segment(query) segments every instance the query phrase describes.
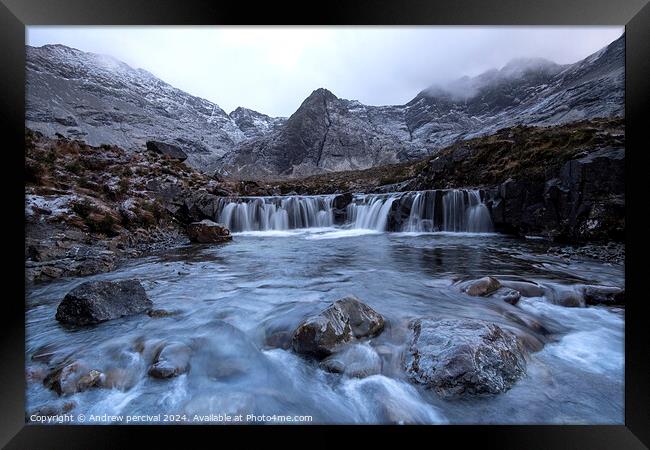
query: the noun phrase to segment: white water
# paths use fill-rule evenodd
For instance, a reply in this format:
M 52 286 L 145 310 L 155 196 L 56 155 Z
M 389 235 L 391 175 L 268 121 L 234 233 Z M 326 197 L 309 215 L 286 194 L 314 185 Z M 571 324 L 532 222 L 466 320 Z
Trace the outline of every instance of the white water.
M 567 308 L 552 303 L 558 292 L 590 284 L 623 285 L 624 267 L 586 260 L 566 260 L 547 255 L 545 243 L 496 235 L 443 232 L 414 232 L 388 233 L 372 230 L 315 227 L 291 230 L 270 230 L 239 233 L 229 245 L 180 247 L 160 255 L 133 260 L 112 272 L 27 287 L 26 305 L 27 412 L 37 411 L 44 405 L 56 407 L 73 401 L 72 415 L 127 415 L 186 414 L 190 419 L 196 414 L 310 415 L 317 424 L 391 423 L 514 424 L 624 424 L 624 311 L 607 307 Z M 485 320 L 516 333 L 530 346 L 527 372 L 511 389 L 499 395 L 448 401 L 408 379 L 403 369 L 403 356 L 410 339 L 409 320 L 420 317 Z M 358 379 L 346 374 L 331 374 L 320 365 L 267 338 L 293 332 L 300 322 L 327 307 L 332 301 L 352 293 L 383 315 L 388 325 L 381 334 L 361 344 L 376 351 L 381 361 L 379 374 Z M 130 279 L 139 278 L 156 308 L 176 312 L 170 317 L 154 318 L 141 314 L 73 330 L 55 321 L 56 308 L 64 296 L 83 281 Z M 60 397 L 43 383 L 43 376 L 71 358 L 112 377 L 114 384 Z M 545 296 L 523 298 L 514 306 L 495 298 L 469 296 L 459 288 L 458 279 L 475 279 L 488 275 L 504 280 L 531 281 L 544 287 Z M 193 349 L 188 373 L 163 381 L 147 375 L 154 349 L 162 342 L 181 342 Z M 547 331 L 529 327 L 526 323 L 538 323 Z
M 386 230 L 386 226 L 390 210 L 396 197 L 392 196 L 382 197 L 384 196 L 370 196 L 366 197 L 361 197 L 361 204 L 350 204 L 347 209 L 348 220 L 352 223 L 353 228 L 362 229 L 368 229 L 380 231 Z
M 332 206 L 333 196 L 289 196 L 285 197 L 249 197 L 225 201 L 217 216 L 217 220 L 230 228 L 233 232 L 248 231 L 284 230 L 317 227 L 329 227 L 333 225 Z
M 219 206 L 215 219 L 227 226 L 232 232 L 271 231 L 282 231 L 307 228 L 326 228 L 337 225 L 345 229 L 384 231 L 423 232 L 458 232 L 485 233 L 493 230 L 489 209 L 484 203 L 479 190 L 435 190 L 399 193 L 379 194 L 355 194 L 352 201 L 345 209 L 343 219 L 336 224 L 333 205 L 336 195 L 307 196 L 246 197 L 227 199 Z

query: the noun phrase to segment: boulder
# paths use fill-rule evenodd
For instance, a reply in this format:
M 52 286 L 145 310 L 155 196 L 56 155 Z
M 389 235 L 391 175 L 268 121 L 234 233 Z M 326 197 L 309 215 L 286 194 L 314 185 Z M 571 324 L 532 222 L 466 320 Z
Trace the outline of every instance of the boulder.
M 155 378 L 170 378 L 179 375 L 188 371 L 191 353 L 191 349 L 187 345 L 180 343 L 171 343 L 164 346 L 155 357 L 155 363 L 148 369 L 148 374 Z
M 362 344 L 355 343 L 350 345 L 347 345 L 321 362 L 321 366 L 329 372 L 345 374 L 351 377 L 361 378 L 381 373 L 382 364 L 380 356 L 371 346 Z
M 232 236 L 229 229 L 223 225 L 207 219 L 205 219 L 199 222 L 194 222 L 188 225 L 187 230 L 187 234 L 192 242 L 203 243 L 220 243 L 227 242 L 232 240 Z
M 297 353 L 310 355 L 319 358 L 326 357 L 333 353 L 338 346 L 361 338 L 374 336 L 380 333 L 383 329 L 385 321 L 381 315 L 355 297 L 349 296 L 335 302 L 319 314 L 307 319 L 298 326 L 292 337 L 292 347 Z
M 543 297 L 545 292 L 543 287 L 538 284 L 532 282 L 524 281 L 503 280 L 499 280 L 502 287 L 513 289 L 519 292 L 521 296 L 526 297 Z
M 609 286 L 605 286 L 587 285 L 589 286 L 584 286 L 582 290 L 584 299 L 587 305 L 600 305 L 619 306 L 625 304 L 625 290 L 617 287 Z
M 67 294 L 57 308 L 56 320 L 65 324 L 80 325 L 90 325 L 125 316 L 149 311 L 153 304 L 146 294 L 145 290 L 138 280 L 123 280 L 121 281 L 89 281 L 78 286 Z
M 146 144 L 147 150 L 159 154 L 181 161 L 181 162 L 186 160 L 188 156 L 180 147 L 170 144 L 157 141 L 147 141 Z
M 501 287 L 500 282 L 496 279 L 492 277 L 484 277 L 469 284 L 464 290 L 468 295 L 473 296 L 487 296 Z
M 412 321 L 409 325 L 412 335 L 405 357 L 405 369 L 411 380 L 433 389 L 442 397 L 453 397 L 463 395 L 497 394 L 508 390 L 526 371 L 525 349 L 518 337 L 494 324 L 470 319 L 440 319 L 423 318 Z
M 82 361 L 75 361 L 59 365 L 48 374 L 43 381 L 43 385 L 60 395 L 68 395 L 84 391 L 90 388 L 101 386 L 104 376 L 100 371 L 88 368 Z

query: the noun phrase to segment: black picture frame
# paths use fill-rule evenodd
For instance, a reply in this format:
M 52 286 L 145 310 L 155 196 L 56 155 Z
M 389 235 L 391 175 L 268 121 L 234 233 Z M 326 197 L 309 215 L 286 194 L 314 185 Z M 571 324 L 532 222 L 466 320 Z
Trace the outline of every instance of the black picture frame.
M 650 7 L 647 0 L 542 0 L 525 2 L 513 0 L 487 2 L 478 0 L 442 1 L 403 0 L 395 1 L 363 0 L 314 4 L 230 2 L 152 0 L 0 0 L 0 27 L 2 38 L 0 89 L 2 121 L 7 127 L 1 139 L 7 170 L 4 174 L 5 221 L 16 227 L 5 234 L 5 283 L 13 288 L 2 302 L 2 343 L 0 357 L 1 395 L 0 443 L 8 448 L 116 448 L 132 445 L 135 434 L 144 433 L 149 446 L 156 440 L 209 438 L 213 445 L 226 443 L 214 438 L 215 427 L 114 426 L 61 426 L 25 425 L 24 337 L 25 309 L 19 299 L 24 297 L 24 247 L 19 238 L 24 232 L 24 178 L 22 173 L 24 141 L 25 25 L 170 25 L 225 24 L 378 25 L 624 25 L 626 29 L 626 224 L 626 320 L 625 426 L 465 426 L 357 427 L 368 437 L 383 437 L 388 431 L 406 444 L 404 433 L 419 432 L 429 445 L 446 442 L 461 443 L 469 440 L 502 448 L 534 449 L 559 448 L 647 448 L 650 444 L 650 412 L 647 317 L 643 313 L 644 296 L 643 263 L 645 234 L 643 212 L 645 187 L 642 158 L 647 151 L 647 110 L 650 103 Z M 311 442 L 330 441 L 332 428 L 323 426 L 287 427 L 220 427 L 231 443 L 248 438 L 256 431 L 299 433 Z

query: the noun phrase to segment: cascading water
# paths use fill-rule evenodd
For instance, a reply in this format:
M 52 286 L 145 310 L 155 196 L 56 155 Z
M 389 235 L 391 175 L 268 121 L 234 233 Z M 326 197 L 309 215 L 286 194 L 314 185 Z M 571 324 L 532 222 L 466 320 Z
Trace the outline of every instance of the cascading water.
M 488 232 L 492 230 L 492 223 L 488 209 L 482 201 L 478 190 L 448 190 L 443 196 L 443 231 L 462 232 Z
M 227 199 L 222 202 L 216 217 L 218 221 L 224 224 L 233 232 L 252 231 L 282 230 L 317 227 L 331 227 L 333 223 L 333 214 L 332 203 L 334 196 L 287 196 L 285 197 L 242 197 L 235 199 Z
M 360 198 L 361 204 L 352 203 L 347 207 L 347 218 L 354 228 L 361 229 L 370 229 L 380 231 L 385 231 L 390 211 L 393 203 L 397 197 L 390 195 L 384 196 L 365 196 Z
M 356 194 L 345 210 L 343 227 L 381 231 L 431 232 L 438 231 L 461 232 L 489 232 L 493 229 L 489 210 L 483 201 L 479 190 L 465 190 L 455 189 L 379 194 Z M 336 195 L 311 196 L 243 197 L 223 200 L 219 207 L 215 219 L 229 227 L 233 232 L 250 231 L 285 230 L 302 228 L 329 227 L 334 226 L 334 200 Z

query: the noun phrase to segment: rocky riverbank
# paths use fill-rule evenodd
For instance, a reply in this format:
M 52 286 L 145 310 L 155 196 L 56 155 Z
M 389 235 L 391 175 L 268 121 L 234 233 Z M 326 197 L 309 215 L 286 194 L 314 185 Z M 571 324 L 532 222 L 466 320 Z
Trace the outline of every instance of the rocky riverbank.
M 62 138 L 49 139 L 27 129 L 25 166 L 26 174 L 25 201 L 25 261 L 27 281 L 43 281 L 66 276 L 81 276 L 113 270 L 124 258 L 133 257 L 188 243 L 187 227 L 190 223 L 211 217 L 204 208 L 220 196 L 233 194 L 212 178 L 188 167 L 176 157 L 160 153 L 157 149 L 127 152 L 116 146 L 91 147 L 79 141 Z

